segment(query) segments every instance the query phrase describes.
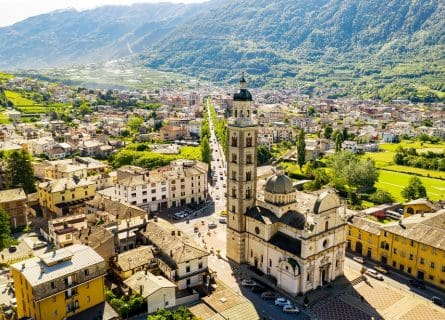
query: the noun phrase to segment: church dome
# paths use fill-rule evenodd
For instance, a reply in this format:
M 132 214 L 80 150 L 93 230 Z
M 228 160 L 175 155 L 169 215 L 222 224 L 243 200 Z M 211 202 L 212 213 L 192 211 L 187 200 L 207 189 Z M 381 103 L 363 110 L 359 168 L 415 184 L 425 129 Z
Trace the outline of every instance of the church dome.
M 265 191 L 266 191 L 273 194 L 288 194 L 293 192 L 294 191 L 293 184 L 289 177 L 288 177 L 282 173 L 277 173 L 269 178 L 266 183 L 265 187 Z
M 240 90 L 239 92 L 234 94 L 233 99 L 235 101 L 253 101 L 251 93 L 246 89 L 246 81 L 244 77 L 244 73 L 243 73 L 240 80 Z

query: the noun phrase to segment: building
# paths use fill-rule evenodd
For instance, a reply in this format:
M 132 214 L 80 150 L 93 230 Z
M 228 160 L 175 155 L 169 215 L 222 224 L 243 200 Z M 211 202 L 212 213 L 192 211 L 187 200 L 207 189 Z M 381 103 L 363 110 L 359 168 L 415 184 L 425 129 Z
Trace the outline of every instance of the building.
M 96 190 L 95 183 L 87 179 L 82 179 L 75 176 L 72 178 L 64 178 L 40 183 L 38 186 L 39 204 L 46 215 L 53 214 L 59 217 L 68 214 L 78 206 L 83 204 L 84 201 L 90 200 L 94 197 Z
M 167 141 L 171 141 L 180 140 L 184 138 L 187 134 L 188 133 L 186 128 L 181 126 L 169 125 L 165 125 L 167 126 L 163 126 L 160 130 L 160 135 L 162 140 Z
M 373 222 L 365 217 L 357 217 L 350 220 L 347 236 L 348 248 L 358 254 L 365 255 L 373 260 L 398 270 L 410 276 L 424 281 L 441 289 L 445 289 L 445 240 L 443 236 L 445 232 L 445 209 L 426 214 L 416 214 L 395 222 L 384 224 Z
M 150 246 L 141 246 L 136 248 L 117 255 L 113 261 L 112 266 L 114 272 L 119 278 L 123 280 L 127 279 L 136 273 L 140 271 L 151 269 L 155 269 L 157 267 L 156 260 L 153 253 L 153 248 Z
M 147 223 L 146 230 L 139 233 L 143 243 L 155 246 L 157 262 L 159 268 L 166 278 L 176 283 L 179 290 L 183 290 L 192 287 L 198 286 L 206 283 L 209 274 L 208 267 L 208 252 L 201 247 L 190 237 L 184 234 L 179 230 L 175 229 L 173 225 L 161 219 L 157 219 L 157 221 L 150 221 Z
M 48 221 L 48 228 L 41 229 L 41 233 L 46 239 L 52 243 L 58 248 L 62 248 L 73 244 L 80 231 L 88 228 L 87 219 L 85 214 L 78 214 L 72 215 L 64 216 L 52 219 Z
M 240 82 L 240 92 L 234 95 L 233 118 L 229 119 L 228 132 L 227 177 L 227 205 L 228 211 L 227 222 L 227 258 L 237 263 L 247 263 L 272 278 L 275 285 L 293 295 L 307 292 L 333 280 L 343 274 L 344 259 L 346 242 L 345 235 L 346 224 L 341 216 L 342 208 L 338 197 L 333 191 L 326 191 L 310 194 L 296 191 L 291 180 L 280 170 L 266 180 L 263 197 L 257 197 L 256 139 L 257 125 L 252 119 L 252 96 L 245 86 L 245 81 L 243 76 Z
M 176 304 L 176 284 L 161 276 L 157 276 L 147 271 L 140 271 L 124 281 L 125 285 L 130 289 L 131 294 L 137 293 L 141 295 L 141 296 L 147 304 L 147 312 L 152 313 L 162 309 L 174 307 Z
M 61 320 L 79 313 L 105 301 L 104 290 L 105 262 L 92 248 L 82 245 L 74 245 L 69 247 L 47 253 L 39 257 L 35 257 L 12 265 L 11 269 L 17 301 L 17 312 L 18 318 L 31 317 L 36 320 L 46 320 L 50 319 Z
M 177 160 L 172 162 L 168 165 L 154 170 L 148 171 L 144 169 L 132 166 L 127 166 L 118 170 L 117 180 L 114 191 L 114 197 L 120 200 L 140 207 L 148 212 L 155 212 L 167 208 L 193 203 L 199 203 L 205 201 L 208 192 L 207 185 L 207 179 L 208 165 L 199 161 Z
M 404 204 L 403 207 L 404 217 L 408 217 L 415 214 L 422 214 L 434 212 L 440 209 L 438 205 L 433 203 L 427 199 L 421 199 L 423 198 L 419 199 L 413 200 Z
M 27 196 L 22 188 L 15 188 L 17 189 L 12 189 L 0 191 L 0 208 L 4 209 L 8 213 L 10 220 L 10 224 L 12 228 L 16 228 L 21 226 L 25 226 L 28 224 L 27 207 Z
M 107 223 L 115 221 L 124 220 L 130 219 L 138 216 L 145 217 L 147 216 L 146 212 L 138 207 L 125 202 L 120 201 L 116 200 L 98 194 L 91 200 L 86 202 L 87 210 L 87 217 L 89 222 L 98 223 L 98 222 Z

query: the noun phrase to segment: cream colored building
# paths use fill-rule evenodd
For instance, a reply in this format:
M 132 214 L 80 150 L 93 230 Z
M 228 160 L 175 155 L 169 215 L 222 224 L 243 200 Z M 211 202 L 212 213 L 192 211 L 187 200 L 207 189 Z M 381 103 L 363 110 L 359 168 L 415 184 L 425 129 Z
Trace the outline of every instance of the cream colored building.
M 237 263 L 246 263 L 260 270 L 271 278 L 278 287 L 293 295 L 307 292 L 332 281 L 343 273 L 346 239 L 345 229 L 346 224 L 341 214 L 343 210 L 339 197 L 332 191 L 327 190 L 317 193 L 305 193 L 296 191 L 291 180 L 280 170 L 266 180 L 261 196 L 256 196 L 257 184 L 256 152 L 256 124 L 252 119 L 252 96 L 245 88 L 245 81 L 243 76 L 240 92 L 234 95 L 233 117 L 229 119 L 228 134 L 227 175 L 228 179 L 227 188 L 228 200 L 227 257 Z
M 156 222 L 151 220 L 147 224 L 146 230 L 140 233 L 144 243 L 154 245 L 158 253 L 156 254 L 159 269 L 168 279 L 176 283 L 179 290 L 182 290 L 204 284 L 209 273 L 208 268 L 208 252 L 194 241 L 194 239 L 184 234 L 166 221 L 158 218 Z
M 175 293 L 176 285 L 172 282 L 162 276 L 156 276 L 149 272 L 140 271 L 124 281 L 125 285 L 130 288 L 131 292 L 140 294 L 147 304 L 147 311 L 149 314 L 159 310 L 174 307 L 176 304 L 176 297 Z

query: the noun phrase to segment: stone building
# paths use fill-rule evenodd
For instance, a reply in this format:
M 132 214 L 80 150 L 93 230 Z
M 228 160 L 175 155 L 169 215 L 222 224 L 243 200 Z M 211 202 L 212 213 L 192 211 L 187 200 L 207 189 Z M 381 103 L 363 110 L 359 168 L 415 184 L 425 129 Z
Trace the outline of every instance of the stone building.
M 243 76 L 240 92 L 234 95 L 233 118 L 229 119 L 228 131 L 227 178 L 228 176 L 227 191 L 228 224 L 227 233 L 227 257 L 237 263 L 246 263 L 260 270 L 274 280 L 277 286 L 289 293 L 295 295 L 315 289 L 343 274 L 345 247 L 345 222 L 341 215 L 343 210 L 339 198 L 334 192 L 327 190 L 317 193 L 306 193 L 297 191 L 292 182 L 280 168 L 275 174 L 268 178 L 261 196 L 256 195 L 257 183 L 256 152 L 256 140 L 257 126 L 252 119 L 252 96 L 245 88 L 245 81 Z
M 0 191 L 0 208 L 2 208 L 9 214 L 10 220 L 10 224 L 12 228 L 16 228 L 20 226 L 26 226 L 28 222 L 27 207 L 27 197 L 25 193 L 22 188 L 17 188 L 15 189 L 11 189 Z

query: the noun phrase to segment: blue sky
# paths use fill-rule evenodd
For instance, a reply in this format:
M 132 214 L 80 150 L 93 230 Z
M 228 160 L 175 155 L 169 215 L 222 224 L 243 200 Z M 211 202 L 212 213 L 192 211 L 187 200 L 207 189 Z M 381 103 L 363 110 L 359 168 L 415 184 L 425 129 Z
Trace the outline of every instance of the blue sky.
M 60 9 L 69 8 L 74 8 L 80 10 L 89 9 L 108 4 L 121 5 L 128 5 L 134 3 L 165 2 L 188 3 L 204 2 L 207 0 L 162 0 L 164 1 L 156 0 L 123 0 L 0 0 L 0 27 L 7 26 L 32 16 Z

